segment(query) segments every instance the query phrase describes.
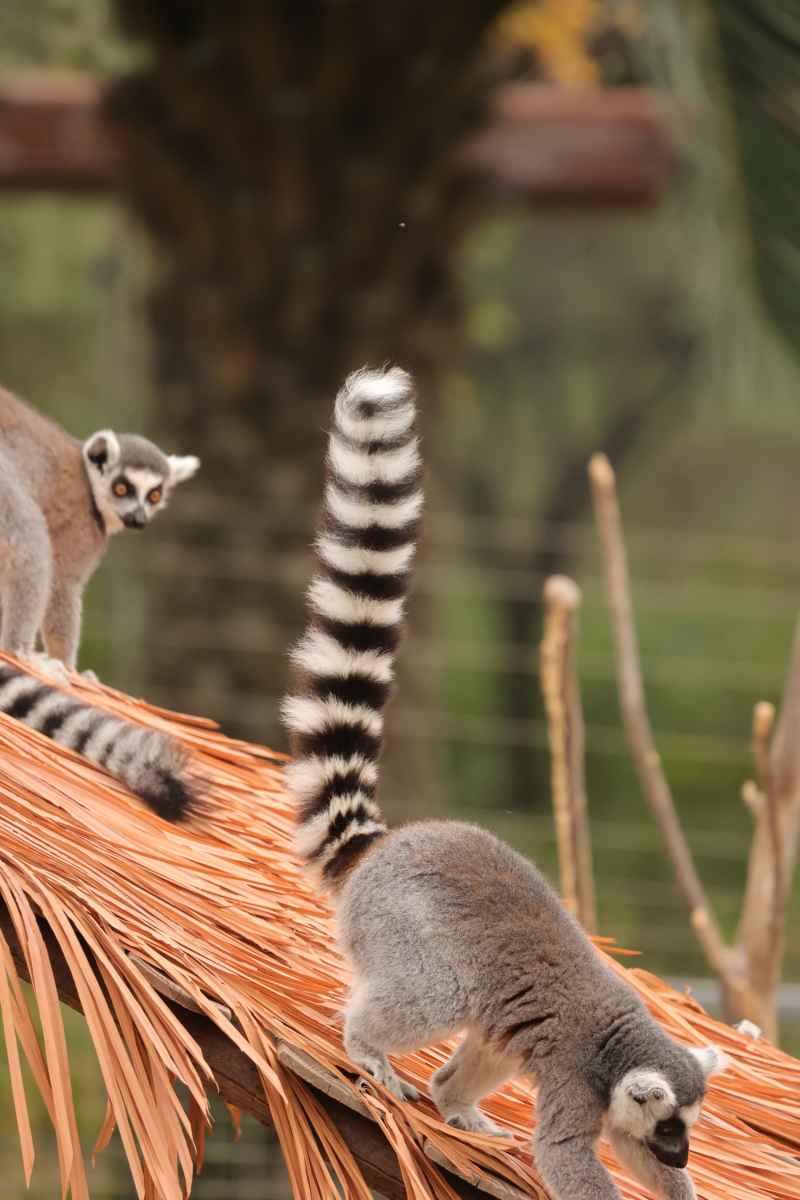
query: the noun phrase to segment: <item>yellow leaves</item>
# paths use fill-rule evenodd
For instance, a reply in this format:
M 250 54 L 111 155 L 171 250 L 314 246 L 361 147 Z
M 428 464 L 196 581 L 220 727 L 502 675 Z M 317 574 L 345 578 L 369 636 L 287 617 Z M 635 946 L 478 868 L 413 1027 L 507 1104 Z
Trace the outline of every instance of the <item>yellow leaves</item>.
M 500 15 L 493 28 L 498 40 L 503 44 L 532 50 L 549 79 L 571 86 L 591 86 L 599 83 L 599 72 L 589 50 L 591 37 L 599 28 L 604 17 L 604 5 L 601 0 L 522 0 Z

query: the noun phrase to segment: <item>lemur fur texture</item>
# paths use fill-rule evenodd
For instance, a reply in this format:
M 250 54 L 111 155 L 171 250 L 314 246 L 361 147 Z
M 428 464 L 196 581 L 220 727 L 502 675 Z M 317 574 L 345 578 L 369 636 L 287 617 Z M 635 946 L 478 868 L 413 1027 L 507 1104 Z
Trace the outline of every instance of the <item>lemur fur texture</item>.
M 0 712 L 20 721 L 106 770 L 123 783 L 161 817 L 170 821 L 182 821 L 198 806 L 200 785 L 191 779 L 188 770 L 188 753 L 179 741 L 167 734 L 145 728 L 90 705 L 56 687 L 18 669 L 4 660 L 0 660 Z
M 538 1169 L 554 1200 L 619 1200 L 619 1192 L 594 1151 L 599 1136 L 607 1137 L 621 1163 L 655 1195 L 670 1200 L 691 1200 L 696 1195 L 687 1166 L 690 1130 L 699 1117 L 708 1077 L 724 1067 L 724 1056 L 713 1046 L 687 1048 L 667 1036 L 626 981 L 613 974 L 539 872 L 523 857 L 483 828 L 454 821 L 424 821 L 389 831 L 376 801 L 379 753 L 423 501 L 413 382 L 406 373 L 396 368 L 352 374 L 337 396 L 328 452 L 324 519 L 317 541 L 318 571 L 309 589 L 310 624 L 291 655 L 299 672 L 298 688 L 283 704 L 295 761 L 287 768 L 287 784 L 297 803 L 297 849 L 335 905 L 340 943 L 354 970 L 355 985 L 346 1008 L 344 1042 L 351 1061 L 399 1097 L 414 1100 L 418 1092 L 398 1076 L 386 1055 L 408 1052 L 461 1032 L 463 1039 L 450 1060 L 431 1079 L 431 1096 L 445 1119 L 459 1129 L 501 1135 L 476 1104 L 511 1077 L 528 1076 L 538 1090 L 533 1150 Z

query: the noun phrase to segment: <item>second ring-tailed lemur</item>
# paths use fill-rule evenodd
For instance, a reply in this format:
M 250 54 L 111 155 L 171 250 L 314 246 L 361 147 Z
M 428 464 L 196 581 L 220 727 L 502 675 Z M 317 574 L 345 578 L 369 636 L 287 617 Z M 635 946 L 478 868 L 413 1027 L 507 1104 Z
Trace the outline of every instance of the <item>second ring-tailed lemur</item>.
M 9 392 L 0 387 L 0 650 L 34 662 L 39 668 L 61 680 L 76 663 L 80 634 L 82 591 L 105 551 L 109 535 L 123 528 L 142 529 L 165 504 L 173 487 L 194 475 L 200 463 L 195 456 L 169 456 L 145 438 L 103 429 L 81 443 Z M 0 661 L 0 709 L 109 770 L 165 819 L 185 817 L 194 802 L 194 791 L 186 772 L 187 753 L 176 739 L 117 718 L 86 704 Z M 41 633 L 46 656 L 35 654 L 36 636 Z
M 375 798 L 384 718 L 423 501 L 412 382 L 402 370 L 352 374 L 337 397 L 328 454 L 324 521 L 317 543 L 319 570 L 309 590 L 310 624 L 292 653 L 302 681 L 283 706 L 295 760 L 287 769 L 287 785 L 297 801 L 298 850 L 335 903 L 340 942 L 354 969 L 355 985 L 346 1010 L 344 1040 L 350 1059 L 399 1097 L 416 1099 L 417 1091 L 398 1077 L 386 1055 L 411 1051 L 463 1031 L 463 1042 L 431 1081 L 432 1097 L 445 1119 L 458 1128 L 483 1133 L 502 1133 L 477 1107 L 477 1102 L 512 1076 L 529 1076 L 538 1087 L 533 1155 L 554 1200 L 618 1200 L 619 1193 L 594 1150 L 602 1133 L 631 1172 L 660 1198 L 691 1200 L 695 1191 L 687 1169 L 690 1130 L 699 1115 L 707 1078 L 725 1064 L 715 1047 L 687 1048 L 672 1040 L 650 1015 L 632 988 L 610 970 L 538 871 L 524 858 L 486 830 L 459 822 L 428 821 L 388 831 Z
M 168 456 L 144 437 L 102 430 L 81 443 L 9 392 L 0 388 L 0 649 L 23 658 L 33 657 L 37 634 L 41 634 L 48 657 L 73 669 L 76 663 L 80 635 L 82 591 L 106 549 L 108 536 L 124 528 L 142 529 L 167 502 L 172 488 L 193 476 L 200 464 L 196 456 Z

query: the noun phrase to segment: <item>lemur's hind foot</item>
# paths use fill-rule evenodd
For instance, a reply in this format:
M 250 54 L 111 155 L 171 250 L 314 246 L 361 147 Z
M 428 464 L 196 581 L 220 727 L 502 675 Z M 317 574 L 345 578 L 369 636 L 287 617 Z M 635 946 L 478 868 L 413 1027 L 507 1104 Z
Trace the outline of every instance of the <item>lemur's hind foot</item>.
M 459 1130 L 480 1134 L 505 1138 L 509 1138 L 513 1136 L 509 1131 L 499 1126 L 484 1114 L 477 1107 L 473 1106 L 460 1113 L 454 1113 L 446 1118 L 447 1124 Z
M 420 1099 L 420 1093 L 418 1089 L 398 1076 L 386 1056 L 368 1046 L 351 1034 L 345 1034 L 345 1048 L 351 1061 L 388 1090 L 399 1099 L 413 1101 Z
M 69 671 L 66 665 L 61 660 L 42 652 L 35 651 L 29 654 L 19 656 L 22 662 L 29 663 L 32 668 L 51 679 L 58 684 L 65 685 L 69 683 Z

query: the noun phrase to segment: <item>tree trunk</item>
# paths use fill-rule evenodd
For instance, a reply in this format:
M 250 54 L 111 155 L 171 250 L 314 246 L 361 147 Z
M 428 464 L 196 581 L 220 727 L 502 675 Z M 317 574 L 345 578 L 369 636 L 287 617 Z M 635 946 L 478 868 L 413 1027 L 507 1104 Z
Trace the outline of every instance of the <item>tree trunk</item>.
M 117 0 L 118 19 L 152 52 L 149 67 L 113 85 L 107 104 L 124 152 L 128 201 L 154 240 L 159 259 L 149 310 L 155 346 L 156 436 L 170 450 L 200 454 L 203 471 L 175 502 L 177 523 L 191 515 L 181 551 L 163 563 L 163 583 L 152 589 L 147 688 L 152 698 L 221 717 L 228 731 L 282 744 L 274 701 L 284 691 L 286 648 L 302 620 L 302 591 L 311 566 L 308 544 L 321 496 L 323 433 L 335 389 L 349 368 L 392 359 L 416 371 L 425 389 L 424 412 L 429 420 L 437 375 L 459 344 L 459 307 L 451 269 L 452 252 L 471 201 L 463 185 L 450 180 L 447 154 L 478 114 L 488 82 L 474 67 L 482 34 L 503 0 L 465 0 L 462 4 L 305 2 L 190 4 L 180 0 Z M 402 680 L 403 704 L 415 703 L 418 686 Z

